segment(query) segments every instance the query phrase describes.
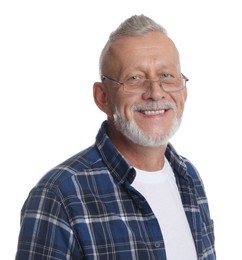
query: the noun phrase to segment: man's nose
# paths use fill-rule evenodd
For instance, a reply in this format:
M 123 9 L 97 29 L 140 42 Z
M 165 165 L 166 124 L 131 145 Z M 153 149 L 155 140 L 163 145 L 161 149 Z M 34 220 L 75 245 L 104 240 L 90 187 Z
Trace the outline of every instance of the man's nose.
M 146 92 L 147 93 L 144 93 L 145 98 L 150 99 L 157 100 L 161 99 L 165 97 L 167 93 L 163 90 L 162 85 L 160 80 L 149 80 L 149 86 Z

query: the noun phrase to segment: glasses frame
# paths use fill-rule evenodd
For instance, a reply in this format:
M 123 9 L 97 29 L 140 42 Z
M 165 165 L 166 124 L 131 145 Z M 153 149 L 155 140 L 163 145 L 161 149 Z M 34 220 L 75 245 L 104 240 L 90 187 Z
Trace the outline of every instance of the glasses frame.
M 105 75 L 101 75 L 101 79 L 103 83 L 107 79 L 115 83 L 121 87 L 123 87 L 123 89 L 125 92 L 132 93 L 147 93 L 145 92 L 136 92 L 128 91 L 125 89 L 125 85 L 126 81 L 122 82 L 111 78 L 110 77 Z M 186 84 L 187 80 L 188 82 L 189 80 L 185 75 L 181 73 L 181 79 L 182 77 L 185 81 L 185 85 L 181 89 L 169 91 L 165 90 L 162 86 L 162 84 L 160 81 L 160 86 L 164 92 L 170 93 L 171 92 L 176 92 L 180 91 L 185 88 L 187 87 Z M 150 80 L 151 81 L 155 82 L 156 81 Z M 144 80 L 148 80 L 150 79 L 146 79 Z M 158 79 L 157 81 L 159 81 Z

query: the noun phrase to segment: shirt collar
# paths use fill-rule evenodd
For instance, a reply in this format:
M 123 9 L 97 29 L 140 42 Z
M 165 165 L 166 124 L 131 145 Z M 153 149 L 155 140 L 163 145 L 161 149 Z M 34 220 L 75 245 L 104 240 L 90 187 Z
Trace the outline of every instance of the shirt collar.
M 97 135 L 96 140 L 96 144 L 101 156 L 108 168 L 110 172 L 114 178 L 119 184 L 123 184 L 127 179 L 131 184 L 135 177 L 135 171 L 133 168 L 122 155 L 116 148 L 107 134 L 107 121 L 104 121 L 101 126 Z
M 174 171 L 180 175 L 184 177 L 186 176 L 187 172 L 187 166 L 186 166 L 184 158 L 177 153 L 173 146 L 169 143 L 166 150 L 165 155 Z
M 107 166 L 110 172 L 114 178 L 119 184 L 123 184 L 126 180 L 130 183 L 132 183 L 134 179 L 136 174 L 134 169 L 116 148 L 107 134 L 107 121 L 104 121 L 102 124 L 96 137 L 96 145 L 100 153 L 102 158 Z M 174 171 L 184 177 L 186 176 L 187 168 L 183 158 L 176 152 L 173 146 L 169 143 L 167 147 L 165 155 Z

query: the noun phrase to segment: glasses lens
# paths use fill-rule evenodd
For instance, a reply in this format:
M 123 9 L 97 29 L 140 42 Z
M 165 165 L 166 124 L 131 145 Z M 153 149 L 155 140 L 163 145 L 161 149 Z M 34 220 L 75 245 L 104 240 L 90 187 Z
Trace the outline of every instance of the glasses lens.
M 161 81 L 161 84 L 164 91 L 169 92 L 173 92 L 178 91 L 186 87 L 186 80 L 183 78 L 168 78 L 170 79 L 165 79 Z
M 124 85 L 124 89 L 126 92 L 135 93 L 144 93 L 148 90 L 149 86 L 150 85 L 149 80 L 145 79 L 139 79 L 141 80 L 129 81 L 125 82 Z

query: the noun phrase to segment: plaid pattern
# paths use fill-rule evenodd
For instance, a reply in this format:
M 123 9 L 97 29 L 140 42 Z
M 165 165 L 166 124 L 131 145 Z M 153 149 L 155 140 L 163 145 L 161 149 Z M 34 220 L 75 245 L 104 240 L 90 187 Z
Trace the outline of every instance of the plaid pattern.
M 158 222 L 147 202 L 131 185 L 135 177 L 135 171 L 115 148 L 106 134 L 106 122 L 104 122 L 98 133 L 95 144 L 64 162 L 47 173 L 31 191 L 23 207 L 21 214 L 21 225 L 16 260 L 39 259 L 60 260 L 65 259 L 78 260 L 82 259 L 91 260 L 167 260 L 162 236 L 162 232 L 159 227 Z M 199 260 L 215 260 L 213 224 L 210 218 L 208 206 L 202 183 L 197 172 L 190 162 L 177 154 L 170 143 L 167 148 L 166 155 L 174 171 L 184 207 L 195 243 Z

